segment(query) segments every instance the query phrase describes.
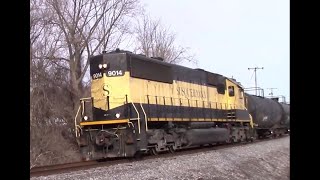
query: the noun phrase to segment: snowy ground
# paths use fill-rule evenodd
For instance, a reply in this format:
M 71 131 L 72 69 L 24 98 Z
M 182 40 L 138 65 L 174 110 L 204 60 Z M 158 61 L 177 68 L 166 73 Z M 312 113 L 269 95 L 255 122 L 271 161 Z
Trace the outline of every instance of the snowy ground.
M 31 178 L 31 180 L 56 180 L 65 179 L 72 180 L 76 179 L 83 180 L 106 180 L 110 179 L 123 180 L 129 179 L 144 180 L 152 180 L 156 179 L 173 180 L 177 179 L 186 180 L 192 179 L 201 180 L 241 180 L 245 179 L 260 180 L 290 180 L 290 170 L 289 161 L 290 153 L 289 149 L 290 137 L 283 138 L 241 146 L 188 155 L 184 155 L 175 157 L 152 160 L 145 160 L 105 167 L 101 167 L 82 171 L 78 171 L 62 174 L 53 175 L 42 177 Z

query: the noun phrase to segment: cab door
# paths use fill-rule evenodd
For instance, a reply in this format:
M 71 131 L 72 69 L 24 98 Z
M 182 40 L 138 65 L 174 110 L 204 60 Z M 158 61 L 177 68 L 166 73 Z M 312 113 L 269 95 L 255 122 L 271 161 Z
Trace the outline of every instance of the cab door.
M 236 109 L 236 101 L 235 103 L 236 97 L 236 93 L 237 93 L 235 84 L 231 82 L 228 79 L 226 84 L 227 88 L 227 105 L 228 109 Z

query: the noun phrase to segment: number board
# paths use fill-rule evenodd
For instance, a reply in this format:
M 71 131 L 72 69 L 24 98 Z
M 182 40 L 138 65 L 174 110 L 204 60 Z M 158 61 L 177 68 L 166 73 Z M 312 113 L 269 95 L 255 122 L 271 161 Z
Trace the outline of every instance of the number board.
M 92 79 L 96 79 L 101 78 L 103 77 L 102 72 L 97 72 L 99 73 L 95 73 L 92 75 Z
M 106 72 L 106 76 L 109 77 L 123 76 L 124 75 L 124 71 L 122 70 L 110 70 Z M 97 72 L 99 73 L 94 73 L 92 76 L 92 78 L 93 80 L 98 79 L 103 77 L 102 72 Z
M 125 75 L 124 74 L 123 70 L 108 70 L 106 74 L 107 76 L 108 77 L 121 76 Z

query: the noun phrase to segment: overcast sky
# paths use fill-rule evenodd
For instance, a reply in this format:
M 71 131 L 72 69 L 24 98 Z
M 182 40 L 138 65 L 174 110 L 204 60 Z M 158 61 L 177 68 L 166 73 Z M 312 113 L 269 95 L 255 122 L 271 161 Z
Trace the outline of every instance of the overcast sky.
M 177 44 L 190 48 L 198 62 L 198 67 L 206 70 L 224 75 L 228 77 L 233 77 L 246 87 L 254 87 L 255 78 L 252 70 L 249 71 L 248 68 L 259 67 L 264 67 L 264 70 L 257 70 L 257 76 L 258 86 L 265 89 L 265 96 L 271 92 L 268 88 L 278 88 L 273 91 L 274 95 L 285 95 L 288 101 L 290 99 L 289 44 L 289 0 L 186 0 L 142 0 L 145 9 L 152 17 L 161 19 L 161 22 L 173 32 L 177 34 Z M 196 68 L 194 65 L 184 63 L 185 66 Z

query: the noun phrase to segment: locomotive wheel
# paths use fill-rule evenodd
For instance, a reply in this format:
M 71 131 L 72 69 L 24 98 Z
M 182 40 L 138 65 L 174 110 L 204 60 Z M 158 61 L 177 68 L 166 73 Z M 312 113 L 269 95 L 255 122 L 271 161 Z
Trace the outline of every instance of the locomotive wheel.
M 142 153 L 141 151 L 138 151 L 134 154 L 133 159 L 136 160 L 141 160 L 143 158 Z
M 277 134 L 273 134 L 273 138 L 277 138 Z
M 174 153 L 175 151 L 173 147 L 174 146 L 169 146 L 169 148 L 168 148 L 170 153 Z
M 254 142 L 255 141 L 254 137 L 251 137 L 250 140 L 250 142 Z
M 151 155 L 156 155 L 154 156 L 158 155 L 158 153 L 155 147 L 152 147 L 150 150 Z

